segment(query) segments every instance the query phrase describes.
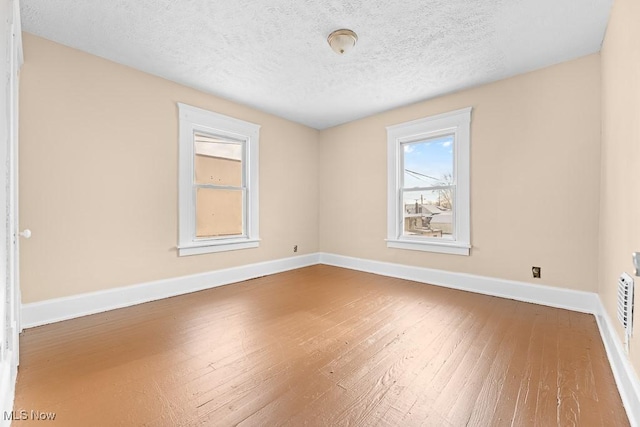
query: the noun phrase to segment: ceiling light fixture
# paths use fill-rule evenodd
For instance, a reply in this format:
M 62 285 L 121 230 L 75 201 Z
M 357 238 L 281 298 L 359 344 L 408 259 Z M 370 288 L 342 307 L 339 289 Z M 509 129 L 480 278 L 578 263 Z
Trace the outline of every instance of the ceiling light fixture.
M 351 30 L 347 29 L 340 29 L 335 31 L 334 31 L 329 35 L 327 40 L 332 49 L 338 54 L 342 55 L 346 53 L 354 47 L 358 39 L 356 33 Z

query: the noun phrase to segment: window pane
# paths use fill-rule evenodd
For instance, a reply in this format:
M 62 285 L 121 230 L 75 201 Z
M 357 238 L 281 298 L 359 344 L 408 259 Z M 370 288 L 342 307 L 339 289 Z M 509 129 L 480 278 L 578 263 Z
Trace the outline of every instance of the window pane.
M 452 239 L 454 230 L 453 202 L 454 198 L 454 187 L 448 187 L 448 188 L 436 190 L 412 191 L 403 191 L 403 236 L 433 237 L 447 239 Z
M 242 143 L 240 142 L 204 134 L 197 133 L 194 135 L 195 153 L 195 182 L 198 184 L 210 184 L 224 186 L 231 186 L 242 187 Z
M 402 144 L 403 148 L 404 174 L 404 188 L 427 187 L 449 185 L 453 183 L 453 162 L 454 134 L 421 141 Z
M 200 238 L 205 237 L 211 237 L 241 235 L 243 234 L 243 190 L 237 190 L 218 189 L 204 188 L 197 188 L 196 201 L 196 237 Z

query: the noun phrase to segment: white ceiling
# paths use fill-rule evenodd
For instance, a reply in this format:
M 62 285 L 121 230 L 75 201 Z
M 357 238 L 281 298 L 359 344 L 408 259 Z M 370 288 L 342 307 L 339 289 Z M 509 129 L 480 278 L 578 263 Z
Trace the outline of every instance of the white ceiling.
M 57 42 L 319 129 L 323 129 L 389 109 L 525 72 L 599 51 L 613 0 L 272 0 L 268 2 L 243 0 L 21 0 L 23 30 Z M 338 56 L 327 45 L 326 38 L 334 29 L 350 28 L 360 36 L 357 45 L 348 55 Z

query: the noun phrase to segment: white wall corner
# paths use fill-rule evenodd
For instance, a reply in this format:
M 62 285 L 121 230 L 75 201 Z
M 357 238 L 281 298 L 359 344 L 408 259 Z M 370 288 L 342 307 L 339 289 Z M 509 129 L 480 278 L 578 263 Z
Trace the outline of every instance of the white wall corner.
M 622 343 L 613 323 L 600 299 L 599 302 L 599 312 L 596 317 L 602 339 L 621 398 L 632 427 L 640 427 L 640 381 L 636 372 L 625 353 Z
M 102 312 L 207 289 L 308 266 L 318 264 L 319 260 L 319 254 L 316 253 L 263 262 L 198 274 L 154 281 L 130 286 L 114 288 L 106 290 L 53 299 L 22 305 L 22 324 L 24 328 L 28 328 Z

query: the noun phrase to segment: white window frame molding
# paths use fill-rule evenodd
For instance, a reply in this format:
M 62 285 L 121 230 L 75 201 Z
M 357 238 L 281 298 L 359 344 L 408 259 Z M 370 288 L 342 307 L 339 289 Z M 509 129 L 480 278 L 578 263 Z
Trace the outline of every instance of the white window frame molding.
M 387 213 L 387 247 L 468 256 L 471 248 L 470 231 L 470 127 L 472 107 L 461 109 L 387 127 L 388 192 Z M 454 177 L 455 187 L 454 222 L 455 237 L 453 241 L 429 237 L 411 237 L 403 236 L 403 205 L 400 188 L 402 184 L 403 143 L 412 142 L 450 134 L 454 134 Z
M 255 124 L 181 103 L 177 103 L 179 111 L 179 231 L 178 254 L 183 256 L 227 251 L 259 247 L 259 235 L 258 160 L 259 134 L 260 126 Z M 200 132 L 243 141 L 243 172 L 246 194 L 243 203 L 243 212 L 244 234 L 240 236 L 205 238 L 196 238 L 196 204 L 194 186 L 194 132 Z

